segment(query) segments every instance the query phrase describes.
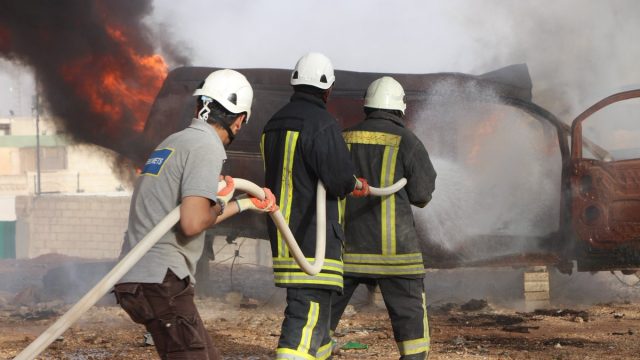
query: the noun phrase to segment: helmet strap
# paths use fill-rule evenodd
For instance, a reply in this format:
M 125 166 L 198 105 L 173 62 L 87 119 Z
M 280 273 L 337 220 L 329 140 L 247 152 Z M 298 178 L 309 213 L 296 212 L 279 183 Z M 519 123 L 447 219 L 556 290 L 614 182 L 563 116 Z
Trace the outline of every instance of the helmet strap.
M 202 107 L 198 113 L 198 118 L 206 122 L 209 118 L 209 113 L 210 115 L 211 110 L 208 105 L 211 104 L 213 100 L 213 99 L 202 95 L 201 99 L 202 103 Z
M 218 122 L 226 131 L 228 135 L 229 139 L 229 145 L 232 143 L 235 138 L 235 134 L 233 133 L 229 124 L 225 121 L 218 121 Z

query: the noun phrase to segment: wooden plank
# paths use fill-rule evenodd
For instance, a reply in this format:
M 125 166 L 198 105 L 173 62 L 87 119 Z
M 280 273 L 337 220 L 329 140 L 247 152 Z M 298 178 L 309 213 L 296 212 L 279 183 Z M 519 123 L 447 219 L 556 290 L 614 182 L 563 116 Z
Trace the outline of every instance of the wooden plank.
M 545 300 L 549 301 L 550 297 L 548 292 L 526 292 L 525 295 L 525 300 L 528 301 Z
M 545 272 L 537 272 L 533 273 L 527 272 L 528 273 L 524 273 L 524 280 L 525 282 L 534 281 L 549 281 L 549 273 Z
M 530 292 L 539 292 L 543 291 L 548 292 L 549 290 L 549 283 L 547 282 L 525 282 L 524 287 L 524 289 L 525 293 Z

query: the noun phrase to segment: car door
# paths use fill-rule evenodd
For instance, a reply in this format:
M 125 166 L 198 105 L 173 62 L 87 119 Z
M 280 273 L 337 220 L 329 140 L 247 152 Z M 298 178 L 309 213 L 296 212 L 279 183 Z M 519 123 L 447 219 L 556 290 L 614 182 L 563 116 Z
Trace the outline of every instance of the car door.
M 573 229 L 579 243 L 591 250 L 608 252 L 617 249 L 640 248 L 640 89 L 614 94 L 596 103 L 577 117 L 572 123 L 571 158 L 571 213 Z M 595 129 L 610 133 L 604 135 Z M 585 135 L 589 137 L 590 141 L 586 140 Z M 620 129 L 616 125 L 623 125 Z

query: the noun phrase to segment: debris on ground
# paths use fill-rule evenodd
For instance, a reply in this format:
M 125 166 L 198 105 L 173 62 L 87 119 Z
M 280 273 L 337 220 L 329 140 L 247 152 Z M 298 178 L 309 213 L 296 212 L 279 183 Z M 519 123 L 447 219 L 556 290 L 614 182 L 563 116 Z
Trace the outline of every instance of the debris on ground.
M 343 350 L 351 350 L 355 349 L 357 350 L 368 349 L 368 345 L 355 341 L 350 341 L 341 346 L 342 351 Z
M 484 309 L 488 306 L 488 304 L 487 300 L 481 299 L 472 299 L 467 302 L 461 305 L 460 309 L 464 311 L 478 311 Z
M 640 301 L 623 299 L 618 302 L 599 303 L 594 305 L 562 304 L 582 307 L 574 310 L 570 308 L 538 310 L 531 312 L 519 312 L 513 308 L 497 305 L 495 297 L 486 300 L 490 305 L 474 311 L 461 309 L 472 298 L 440 296 L 440 305 L 429 304 L 429 321 L 431 337 L 430 360 L 513 359 L 605 359 L 613 356 L 617 359 L 636 359 L 640 349 L 637 321 L 640 317 Z M 249 267 L 239 266 L 233 277 L 244 281 L 231 286 L 222 277 L 216 278 L 216 293 L 211 297 L 196 297 L 196 303 L 207 329 L 226 360 L 245 359 L 258 360 L 275 358 L 275 350 L 279 339 L 287 290 L 274 288 L 270 273 L 263 268 L 249 271 Z M 143 360 L 157 358 L 155 347 L 145 343 L 145 327 L 132 322 L 129 317 L 118 305 L 93 306 L 56 341 L 49 346 L 40 357 L 46 359 Z M 0 359 L 12 359 L 73 305 L 46 297 L 28 305 L 16 305 L 11 301 L 29 283 L 21 277 L 21 286 L 0 288 L 0 314 Z M 353 303 L 353 314 L 344 317 L 336 330 L 336 360 L 397 359 L 399 356 L 387 310 Z M 342 350 L 338 348 L 350 342 L 366 345 L 364 349 Z M 56 264 L 48 263 L 46 268 L 36 267 L 39 277 L 33 276 L 34 282 L 41 281 L 42 272 Z M 0 274 L 3 280 L 11 279 L 9 267 L 2 273 L 3 264 L 0 260 Z M 215 270 L 228 274 L 229 268 L 222 265 Z M 229 302 L 225 301 L 227 293 L 235 292 Z M 615 313 L 625 315 L 616 318 Z M 32 272 L 21 272 L 30 276 Z

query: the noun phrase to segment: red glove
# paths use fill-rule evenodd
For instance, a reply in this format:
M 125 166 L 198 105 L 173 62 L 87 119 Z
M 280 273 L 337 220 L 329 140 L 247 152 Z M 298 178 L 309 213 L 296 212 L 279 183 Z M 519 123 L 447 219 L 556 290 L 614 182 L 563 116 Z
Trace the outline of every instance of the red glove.
M 356 178 L 356 184 L 355 188 L 351 194 L 352 196 L 357 197 L 363 197 L 368 196 L 370 192 L 368 183 L 366 179 L 364 178 Z
M 267 188 L 263 188 L 265 195 L 264 201 L 256 197 L 245 194 L 241 195 L 236 199 L 238 206 L 240 212 L 247 210 L 251 210 L 259 212 L 266 212 L 270 213 L 280 210 L 276 203 L 275 197 L 271 191 L 271 190 Z

